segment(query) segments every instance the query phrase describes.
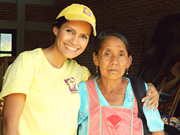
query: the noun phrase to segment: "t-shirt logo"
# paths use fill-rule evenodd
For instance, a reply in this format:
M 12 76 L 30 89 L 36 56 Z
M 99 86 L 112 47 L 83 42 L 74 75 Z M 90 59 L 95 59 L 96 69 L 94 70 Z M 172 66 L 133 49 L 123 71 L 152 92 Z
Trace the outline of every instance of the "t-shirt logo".
M 69 91 L 72 93 L 70 94 L 78 93 L 77 89 L 76 88 L 76 82 L 74 78 L 72 77 L 71 77 L 67 79 L 64 79 L 65 83 L 69 86 Z

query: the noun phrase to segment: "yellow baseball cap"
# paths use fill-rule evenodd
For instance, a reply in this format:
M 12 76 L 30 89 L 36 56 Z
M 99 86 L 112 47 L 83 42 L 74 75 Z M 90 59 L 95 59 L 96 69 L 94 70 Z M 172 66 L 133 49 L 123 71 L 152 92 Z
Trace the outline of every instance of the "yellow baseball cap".
M 62 10 L 56 18 L 57 19 L 63 16 L 68 20 L 80 20 L 85 21 L 91 24 L 91 25 L 93 29 L 93 33 L 95 37 L 96 35 L 96 21 L 95 17 L 93 13 L 87 6 L 80 4 L 73 4 L 69 6 Z

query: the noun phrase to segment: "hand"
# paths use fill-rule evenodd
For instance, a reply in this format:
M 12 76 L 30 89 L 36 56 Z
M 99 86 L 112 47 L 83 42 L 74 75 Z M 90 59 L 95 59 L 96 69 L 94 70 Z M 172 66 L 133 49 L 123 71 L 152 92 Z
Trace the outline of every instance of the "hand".
M 147 96 L 142 99 L 142 102 L 145 102 L 146 100 L 150 100 L 148 101 L 142 105 L 144 106 L 148 106 L 147 109 L 148 110 L 152 108 L 153 107 L 154 107 L 154 111 L 155 111 L 158 109 L 159 101 L 159 96 L 158 92 L 155 87 L 152 83 L 147 83 L 148 87 Z
M 0 100 L 0 120 L 4 119 L 3 118 L 3 114 L 4 102 L 3 100 Z

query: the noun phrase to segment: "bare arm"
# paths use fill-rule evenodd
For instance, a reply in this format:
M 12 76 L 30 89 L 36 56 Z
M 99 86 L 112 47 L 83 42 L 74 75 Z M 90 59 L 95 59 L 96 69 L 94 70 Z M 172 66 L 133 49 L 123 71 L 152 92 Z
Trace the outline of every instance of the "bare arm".
M 165 135 L 164 130 L 156 132 L 151 132 L 151 135 Z
M 4 107 L 3 112 L 2 135 L 19 135 L 18 129 L 18 125 L 19 119 L 23 109 L 26 97 L 26 95 L 25 94 L 21 94 L 17 93 L 19 94 L 11 94 L 5 97 Z
M 148 106 L 147 110 L 148 108 L 148 110 L 155 106 L 154 111 L 157 110 L 159 101 L 159 95 L 157 90 L 153 84 L 151 83 L 147 83 L 148 87 L 147 95 L 149 96 L 144 97 L 142 100 L 142 102 L 144 102 L 149 99 L 150 99 L 148 102 L 144 103 L 144 106 Z

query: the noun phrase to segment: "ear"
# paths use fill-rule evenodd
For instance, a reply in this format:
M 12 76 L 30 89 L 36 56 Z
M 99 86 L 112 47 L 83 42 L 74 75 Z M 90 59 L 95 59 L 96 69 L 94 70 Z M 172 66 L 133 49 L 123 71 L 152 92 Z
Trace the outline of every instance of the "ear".
M 130 55 L 128 59 L 128 63 L 126 69 L 127 69 L 131 66 L 132 62 L 132 56 Z
M 93 53 L 93 61 L 95 66 L 99 66 L 98 57 L 94 51 Z
M 58 31 L 59 31 L 58 27 L 54 26 L 53 28 L 53 32 L 56 37 L 58 35 Z

